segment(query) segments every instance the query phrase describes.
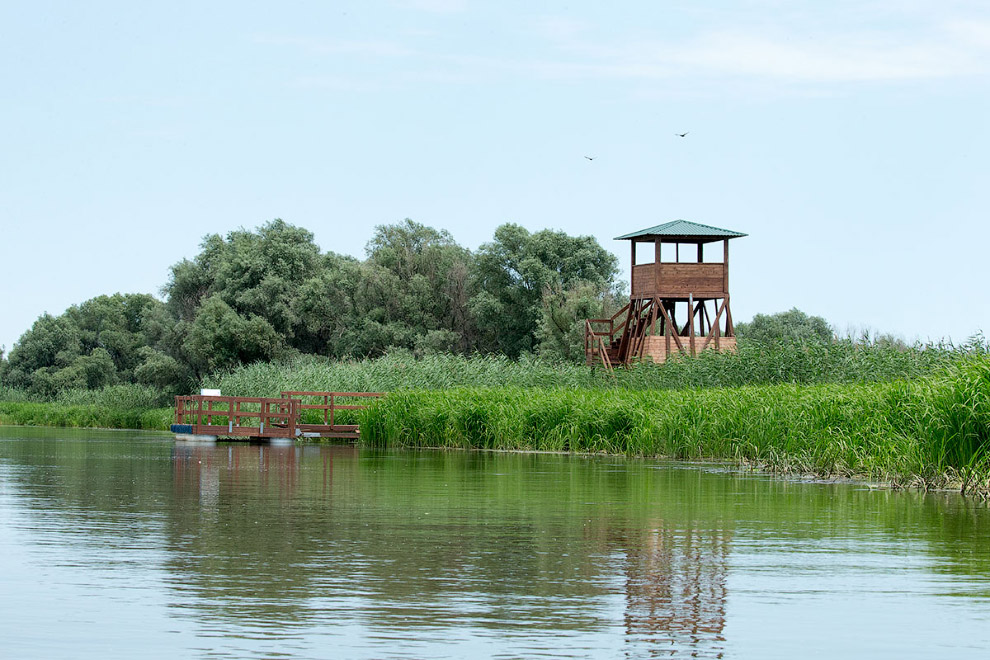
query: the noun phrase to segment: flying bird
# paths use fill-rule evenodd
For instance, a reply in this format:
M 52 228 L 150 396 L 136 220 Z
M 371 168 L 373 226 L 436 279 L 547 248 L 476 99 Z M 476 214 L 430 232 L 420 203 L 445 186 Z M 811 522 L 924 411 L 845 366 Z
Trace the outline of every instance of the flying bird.
M 675 133 L 677 136 L 682 138 L 687 137 L 685 136 L 689 134 L 689 132 L 686 132 L 682 133 Z
M 596 158 L 595 157 L 587 156 L 587 155 L 583 157 L 587 159 L 587 160 L 592 161 Z

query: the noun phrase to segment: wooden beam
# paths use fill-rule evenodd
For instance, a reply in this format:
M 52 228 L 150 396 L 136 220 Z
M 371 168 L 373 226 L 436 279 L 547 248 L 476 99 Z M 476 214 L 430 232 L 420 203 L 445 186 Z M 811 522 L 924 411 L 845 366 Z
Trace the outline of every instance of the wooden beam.
M 697 311 L 692 309 L 694 305 L 693 300 L 693 296 L 689 293 L 689 331 L 688 338 L 689 336 L 690 353 L 693 358 L 696 354 L 695 340 L 694 333 L 694 312 Z
M 734 328 L 731 313 L 731 309 L 729 305 L 729 297 L 727 293 L 725 298 L 726 320 L 726 337 L 734 337 Z
M 677 334 L 672 334 L 671 330 L 676 331 L 676 327 L 668 314 L 667 309 L 663 306 L 661 306 L 659 311 L 661 312 L 667 325 L 667 349 L 669 355 L 669 339 L 671 334 L 679 350 L 684 351 L 684 348 Z
M 655 238 L 655 251 L 654 274 L 654 291 L 661 290 L 660 282 L 661 268 L 661 252 L 662 254 L 661 246 L 662 244 L 660 238 Z
M 718 337 L 719 335 L 719 322 L 722 315 L 726 308 L 726 302 L 724 299 L 721 306 L 717 311 L 711 330 L 707 336 L 701 350 L 704 351 L 708 346 L 714 337 L 717 350 L 719 347 Z
M 660 303 L 658 298 L 654 297 L 650 302 L 648 321 L 645 327 L 644 327 L 639 350 L 639 357 L 641 361 L 645 354 L 645 348 L 646 338 L 654 329 L 657 318 L 657 309 Z
M 728 282 L 729 260 L 729 240 L 724 238 L 723 243 L 723 292 L 728 295 Z

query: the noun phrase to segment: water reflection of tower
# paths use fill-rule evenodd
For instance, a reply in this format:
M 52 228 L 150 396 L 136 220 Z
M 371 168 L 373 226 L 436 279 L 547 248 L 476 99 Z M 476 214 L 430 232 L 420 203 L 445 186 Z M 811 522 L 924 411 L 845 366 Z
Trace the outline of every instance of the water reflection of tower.
M 727 563 L 730 533 L 723 529 L 699 529 L 666 527 L 661 523 L 644 537 L 633 540 L 627 553 L 626 580 L 626 608 L 625 621 L 627 640 L 639 647 L 648 646 L 650 654 L 656 656 L 680 656 L 722 658 L 724 651 L 724 639 Z

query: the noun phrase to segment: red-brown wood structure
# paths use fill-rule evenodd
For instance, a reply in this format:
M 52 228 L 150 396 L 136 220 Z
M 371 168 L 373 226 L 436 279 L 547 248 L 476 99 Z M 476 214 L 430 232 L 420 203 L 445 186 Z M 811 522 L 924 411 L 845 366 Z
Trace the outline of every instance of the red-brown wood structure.
M 355 398 L 382 397 L 382 393 L 354 392 L 291 391 L 284 391 L 280 393 L 283 398 L 300 399 L 299 414 L 301 419 L 304 410 L 320 410 L 323 414 L 323 424 L 297 423 L 297 428 L 301 429 L 302 436 L 314 437 L 308 434 L 317 434 L 315 437 L 325 437 L 359 439 L 360 435 L 360 427 L 356 424 L 335 424 L 335 410 L 358 410 L 368 408 L 363 404 L 341 404 L 338 400 Z M 307 404 L 306 399 L 315 400 Z
M 284 391 L 279 398 L 241 397 L 201 395 L 175 396 L 175 420 L 171 427 L 172 432 L 185 436 L 259 440 L 309 438 L 357 439 L 361 436 L 358 424 L 335 424 L 336 410 L 354 410 L 366 408 L 366 405 L 342 403 L 338 400 L 362 397 L 381 397 L 382 393 Z M 323 423 L 310 423 L 304 414 L 306 410 L 323 410 Z
M 615 240 L 629 240 L 631 245 L 631 287 L 630 302 L 610 318 L 586 320 L 585 345 L 587 365 L 602 364 L 608 370 L 619 364 L 625 365 L 648 357 L 657 362 L 664 362 L 674 351 L 693 356 L 706 349 L 735 350 L 735 338 L 729 298 L 729 240 L 747 234 L 682 220 L 681 219 L 621 236 Z M 644 243 L 653 247 L 653 261 L 637 262 L 637 247 Z M 706 262 L 705 245 L 722 242 L 721 261 L 713 261 L 710 250 Z

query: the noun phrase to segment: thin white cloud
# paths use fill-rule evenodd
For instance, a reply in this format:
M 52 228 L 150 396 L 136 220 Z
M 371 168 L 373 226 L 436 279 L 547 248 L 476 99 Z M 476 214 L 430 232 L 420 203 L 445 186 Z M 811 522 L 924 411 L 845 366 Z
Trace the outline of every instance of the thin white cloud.
M 592 27 L 588 22 L 576 20 L 568 17 L 554 16 L 547 16 L 539 18 L 535 23 L 533 30 L 539 36 L 559 43 L 564 42 L 574 42 Z
M 677 40 L 643 40 L 621 44 L 597 44 L 587 40 L 582 44 L 565 34 L 556 43 L 558 51 L 569 57 L 531 62 L 531 69 L 541 77 L 571 79 L 586 77 L 659 79 L 679 77 L 720 76 L 774 79 L 789 82 L 826 83 L 917 80 L 990 74 L 990 24 L 970 21 L 955 21 L 939 26 L 925 35 L 873 31 L 854 34 L 815 35 L 777 32 L 773 34 L 722 29 L 704 32 L 690 38 Z
M 412 55 L 416 52 L 397 41 L 383 40 L 356 40 L 322 39 L 306 37 L 259 36 L 254 39 L 256 43 L 267 45 L 296 47 L 315 55 L 330 54 L 353 54 L 383 57 L 404 57 Z
M 467 0 L 396 0 L 397 5 L 411 9 L 433 13 L 455 13 L 465 11 L 468 5 Z
M 783 39 L 729 32 L 719 32 L 706 35 L 672 53 L 657 53 L 646 61 L 659 62 L 666 66 L 673 64 L 689 73 L 702 73 L 765 77 L 801 82 L 840 82 L 889 81 L 954 77 L 987 73 L 986 49 L 956 42 L 948 38 L 919 43 L 899 41 L 872 35 L 855 38 L 835 38 L 824 41 Z
M 379 83 L 347 76 L 323 75 L 313 75 L 309 76 L 300 76 L 291 81 L 288 85 L 298 88 L 339 92 L 362 93 L 379 92 L 386 88 Z

